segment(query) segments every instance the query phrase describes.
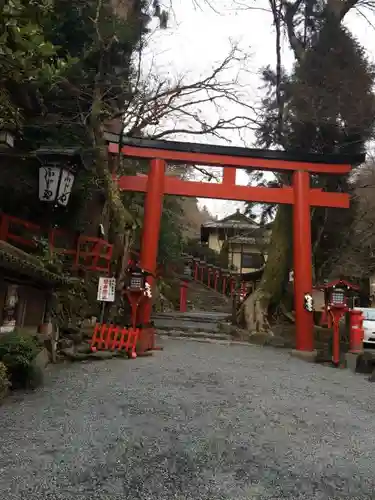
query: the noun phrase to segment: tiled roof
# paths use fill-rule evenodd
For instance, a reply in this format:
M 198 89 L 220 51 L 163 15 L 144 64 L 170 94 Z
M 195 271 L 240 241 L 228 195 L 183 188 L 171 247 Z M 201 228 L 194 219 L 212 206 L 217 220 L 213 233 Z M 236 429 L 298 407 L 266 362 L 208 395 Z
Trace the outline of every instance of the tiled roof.
M 229 243 L 244 244 L 252 244 L 257 245 L 268 244 L 271 238 L 267 237 L 263 237 L 245 236 L 235 236 L 227 239 Z
M 220 221 L 210 221 L 202 225 L 202 228 L 227 228 L 244 229 L 248 230 L 253 228 L 254 229 L 259 229 L 259 225 L 253 222 L 247 222 L 236 220 L 226 220 L 222 222 Z
M 0 269 L 4 269 L 10 271 L 15 274 L 22 275 L 35 280 L 41 283 L 49 285 L 63 285 L 68 283 L 67 279 L 52 272 L 45 268 L 43 264 L 34 256 L 28 254 L 4 241 L 0 241 Z

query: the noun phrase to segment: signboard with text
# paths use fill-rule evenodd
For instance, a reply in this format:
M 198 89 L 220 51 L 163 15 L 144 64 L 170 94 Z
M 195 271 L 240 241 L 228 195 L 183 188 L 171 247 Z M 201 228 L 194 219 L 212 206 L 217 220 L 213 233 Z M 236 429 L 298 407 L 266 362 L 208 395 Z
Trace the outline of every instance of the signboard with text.
M 114 302 L 115 300 L 116 282 L 116 278 L 100 277 L 99 279 L 97 297 L 97 301 L 108 302 Z

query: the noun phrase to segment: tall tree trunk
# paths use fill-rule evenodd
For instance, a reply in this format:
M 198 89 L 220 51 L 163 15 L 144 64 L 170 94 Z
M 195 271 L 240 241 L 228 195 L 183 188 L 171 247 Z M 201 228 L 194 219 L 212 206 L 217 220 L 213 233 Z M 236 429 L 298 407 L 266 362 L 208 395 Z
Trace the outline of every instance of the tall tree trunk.
M 292 212 L 291 207 L 280 205 L 273 225 L 271 240 L 268 252 L 268 257 L 260 285 L 245 301 L 239 311 L 239 320 L 246 324 L 247 329 L 251 333 L 270 331 L 269 314 L 281 301 L 285 290 L 289 272 L 292 262 Z M 284 23 L 290 46 L 294 54 L 296 61 L 302 62 L 308 52 L 310 45 L 305 43 L 306 32 L 304 38 L 296 30 L 299 24 L 296 20 L 300 13 L 300 8 L 303 3 L 299 0 L 290 1 L 282 0 L 278 3 L 274 0 L 268 0 L 273 14 L 276 33 L 277 78 L 276 101 L 279 110 L 277 131 L 278 145 L 283 145 L 284 121 L 284 104 L 281 99 L 280 87 L 281 83 L 280 73 L 281 69 L 280 34 L 280 25 Z M 359 0 L 326 0 L 324 15 L 326 22 L 333 23 L 339 25 L 348 11 L 356 6 Z M 304 25 L 310 21 L 305 11 Z M 315 44 L 319 39 L 320 31 L 315 36 Z
M 291 236 L 292 228 L 292 210 L 290 206 L 286 205 L 279 205 L 277 213 L 273 225 L 271 240 L 269 246 L 267 263 L 260 283 L 256 290 L 245 301 L 241 307 L 239 313 L 239 320 L 245 323 L 248 331 L 251 333 L 270 331 L 270 325 L 268 319 L 268 312 L 281 301 L 285 288 L 291 266 L 292 248 L 292 240 Z

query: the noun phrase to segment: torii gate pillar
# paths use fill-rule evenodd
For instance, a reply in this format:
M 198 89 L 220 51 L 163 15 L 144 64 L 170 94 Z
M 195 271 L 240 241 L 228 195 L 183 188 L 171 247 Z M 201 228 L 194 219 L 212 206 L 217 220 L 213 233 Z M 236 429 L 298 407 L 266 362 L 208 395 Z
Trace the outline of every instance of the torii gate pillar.
M 142 268 L 155 276 L 156 270 L 161 219 L 163 207 L 165 169 L 165 161 L 161 159 L 151 159 L 147 182 L 147 189 L 145 199 L 145 206 L 141 245 L 141 254 L 140 259 Z M 152 309 L 152 305 L 151 301 L 147 301 L 141 306 L 140 315 L 141 322 L 145 324 L 150 322 Z M 147 280 L 153 290 L 154 276 L 149 276 Z
M 312 292 L 312 252 L 311 229 L 311 218 L 309 198 L 310 184 L 310 177 L 308 172 L 304 171 L 294 171 L 293 176 L 294 202 L 293 209 L 293 249 L 294 271 L 294 298 L 296 325 L 296 349 L 299 351 L 313 351 L 314 347 L 313 326 L 313 317 L 311 312 L 306 311 L 304 304 L 304 294 Z
M 314 348 L 313 321 L 312 313 L 304 309 L 304 295 L 312 293 L 312 255 L 310 206 L 345 208 L 349 208 L 349 195 L 345 193 L 329 192 L 310 187 L 310 174 L 319 175 L 345 175 L 349 173 L 352 165 L 357 165 L 365 161 L 365 155 L 320 155 L 312 153 L 299 153 L 278 151 L 256 150 L 241 148 L 129 138 L 123 138 L 121 147 L 117 136 L 116 141 L 108 146 L 109 153 L 116 154 L 120 152 L 129 157 L 150 159 L 150 169 L 148 175 L 124 176 L 117 179 L 121 190 L 146 193 L 145 212 L 141 251 L 141 266 L 154 275 L 156 270 L 160 225 L 164 195 L 211 198 L 293 205 L 293 236 L 295 303 L 296 321 L 296 351 L 312 352 Z M 165 175 L 165 166 L 167 162 L 221 166 L 225 169 L 222 184 L 189 181 Z M 243 168 L 273 171 L 285 171 L 293 174 L 293 185 L 274 188 L 235 185 L 235 168 Z M 140 319 L 142 323 L 149 323 L 151 314 L 151 303 L 142 309 Z M 151 284 L 154 278 L 149 278 Z

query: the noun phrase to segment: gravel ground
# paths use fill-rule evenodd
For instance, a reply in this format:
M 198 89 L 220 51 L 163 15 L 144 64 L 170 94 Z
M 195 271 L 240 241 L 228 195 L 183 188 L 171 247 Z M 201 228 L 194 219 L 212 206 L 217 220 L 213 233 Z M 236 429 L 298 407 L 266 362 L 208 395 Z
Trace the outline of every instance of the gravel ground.
M 297 499 L 370 499 L 375 497 L 375 420 L 374 385 L 347 371 L 312 365 L 290 357 L 286 352 L 257 347 L 225 346 L 173 340 L 166 340 L 166 351 L 156 353 L 153 357 L 127 361 L 118 359 L 94 363 L 52 367 L 45 387 L 33 393 L 12 396 L 0 409 L 0 499 L 63 500 L 184 499 L 188 500 Z

